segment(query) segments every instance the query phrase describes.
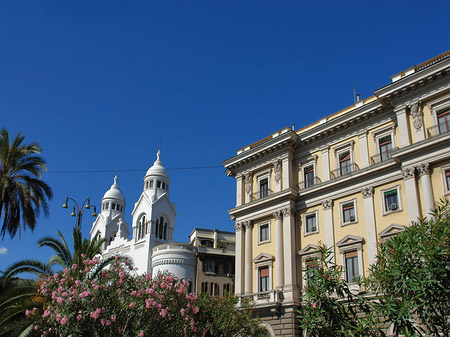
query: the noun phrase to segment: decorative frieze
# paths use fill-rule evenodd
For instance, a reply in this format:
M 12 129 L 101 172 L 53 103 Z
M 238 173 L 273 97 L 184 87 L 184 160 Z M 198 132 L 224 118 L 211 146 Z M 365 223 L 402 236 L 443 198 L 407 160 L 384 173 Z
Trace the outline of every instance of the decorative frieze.
M 196 261 L 194 261 L 186 259 L 165 259 L 161 260 L 158 260 L 152 263 L 152 268 L 162 265 L 178 265 L 182 264 L 187 265 L 196 266 Z
M 420 178 L 423 175 L 430 175 L 431 173 L 430 164 L 428 163 L 422 163 L 416 167 Z
M 373 186 L 369 186 L 365 187 L 361 189 L 361 193 L 363 194 L 363 198 L 368 198 L 373 196 L 374 190 Z
M 322 205 L 324 208 L 324 210 L 327 210 L 332 208 L 333 206 L 333 201 L 330 197 L 330 199 L 327 199 L 322 201 Z
M 403 178 L 404 180 L 411 179 L 415 177 L 415 167 L 411 166 L 413 167 L 406 167 L 402 168 L 402 172 Z

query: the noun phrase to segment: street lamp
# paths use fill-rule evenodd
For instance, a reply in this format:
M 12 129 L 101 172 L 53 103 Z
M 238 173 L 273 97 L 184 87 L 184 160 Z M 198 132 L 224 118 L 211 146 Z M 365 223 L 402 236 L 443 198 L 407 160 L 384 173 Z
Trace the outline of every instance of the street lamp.
M 83 203 L 81 207 L 79 207 L 79 204 L 74 199 L 70 197 L 66 197 L 65 203 L 61 206 L 64 208 L 68 208 L 68 202 L 69 200 L 74 201 L 75 205 L 71 214 L 70 215 L 74 217 L 76 216 L 77 217 L 76 221 L 76 225 L 79 229 L 80 228 L 84 209 L 91 209 L 90 198 L 87 198 Z M 96 207 L 95 205 L 91 205 L 94 209 L 92 216 L 95 217 L 97 216 Z

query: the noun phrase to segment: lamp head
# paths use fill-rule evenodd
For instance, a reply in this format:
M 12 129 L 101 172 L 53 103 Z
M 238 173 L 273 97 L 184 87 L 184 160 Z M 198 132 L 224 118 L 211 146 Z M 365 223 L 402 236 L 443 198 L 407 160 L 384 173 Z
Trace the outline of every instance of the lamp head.
M 64 208 L 68 208 L 68 198 L 66 198 L 65 203 L 61 206 Z
M 70 215 L 74 217 L 76 216 L 75 209 L 75 205 L 72 212 Z

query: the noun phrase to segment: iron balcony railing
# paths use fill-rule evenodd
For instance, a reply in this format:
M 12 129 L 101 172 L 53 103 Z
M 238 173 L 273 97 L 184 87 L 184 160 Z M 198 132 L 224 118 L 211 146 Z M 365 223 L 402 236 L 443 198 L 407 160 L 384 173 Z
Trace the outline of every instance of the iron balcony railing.
M 392 158 L 392 153 L 396 151 L 398 149 L 396 148 L 392 148 L 390 149 L 382 152 L 375 155 L 371 156 L 370 160 L 372 165 L 388 160 Z
M 241 295 L 240 297 L 243 298 L 247 298 L 255 304 L 266 303 L 276 303 L 280 302 L 280 291 L 275 289 L 276 290 L 272 290 L 250 294 Z
M 273 194 L 273 191 L 269 189 L 265 189 L 252 194 L 251 197 L 251 201 L 258 200 L 269 196 Z
M 349 164 L 331 171 L 330 173 L 331 175 L 331 179 L 347 175 L 358 170 L 359 170 L 359 166 L 355 163 L 351 163 Z
M 321 184 L 321 182 L 320 178 L 316 177 L 313 178 L 313 179 L 300 182 L 299 185 L 298 184 L 300 190 L 306 189 L 316 185 Z
M 440 136 L 438 135 L 450 133 L 450 120 L 447 121 L 431 127 L 427 129 L 428 135 L 430 138 L 433 137 Z

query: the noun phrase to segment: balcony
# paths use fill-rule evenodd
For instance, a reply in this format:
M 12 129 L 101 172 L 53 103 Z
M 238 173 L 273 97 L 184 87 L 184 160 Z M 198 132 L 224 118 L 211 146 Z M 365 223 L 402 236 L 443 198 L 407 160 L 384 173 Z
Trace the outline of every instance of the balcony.
M 269 196 L 273 194 L 273 191 L 269 189 L 264 189 L 266 190 L 261 190 L 257 192 L 252 194 L 251 197 L 251 201 L 253 201 L 257 200 L 262 199 Z
M 431 127 L 427 129 L 428 137 L 431 138 L 436 137 L 443 134 L 446 134 L 450 133 L 450 120 L 445 121 L 437 125 Z
M 383 162 L 392 158 L 392 153 L 396 151 L 399 148 L 392 148 L 387 151 L 382 152 L 370 157 L 370 165 L 378 164 L 379 163 Z
M 303 181 L 298 184 L 298 186 L 299 190 L 303 190 L 314 186 L 322 183 L 320 179 L 321 178 L 315 177 L 311 180 Z
M 343 176 L 351 174 L 351 173 L 359 170 L 359 166 L 355 163 L 351 163 L 347 165 L 331 171 L 330 174 L 330 178 L 333 179 Z
M 250 300 L 254 306 L 258 306 L 273 305 L 278 304 L 281 302 L 280 295 L 281 294 L 280 290 L 269 290 L 269 291 L 250 294 L 245 294 L 240 296 L 241 299 L 246 298 Z

